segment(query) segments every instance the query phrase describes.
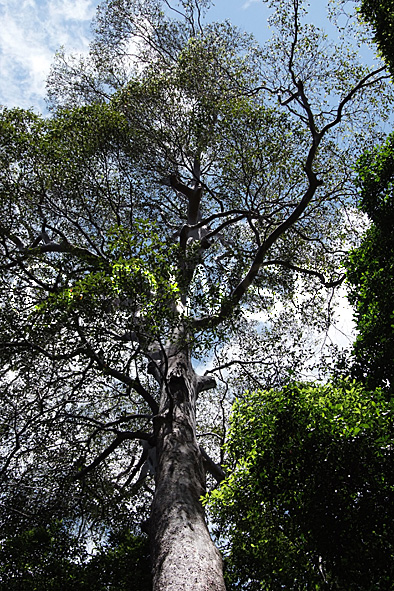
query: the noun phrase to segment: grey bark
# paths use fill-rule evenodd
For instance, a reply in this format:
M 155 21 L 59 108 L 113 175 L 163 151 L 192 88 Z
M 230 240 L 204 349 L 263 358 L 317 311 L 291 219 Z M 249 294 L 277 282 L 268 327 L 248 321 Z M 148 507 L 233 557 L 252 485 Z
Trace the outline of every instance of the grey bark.
M 153 568 L 153 591 L 225 591 L 221 556 L 210 538 L 200 497 L 205 493 L 205 471 L 202 454 L 196 438 L 196 427 L 195 412 L 198 389 L 198 379 L 192 367 L 187 345 L 178 350 L 174 347 L 168 356 L 166 378 L 163 382 L 161 396 L 160 411 L 155 425 L 158 456 L 158 467 L 156 477 L 156 490 L 152 508 L 149 527 L 151 539 Z

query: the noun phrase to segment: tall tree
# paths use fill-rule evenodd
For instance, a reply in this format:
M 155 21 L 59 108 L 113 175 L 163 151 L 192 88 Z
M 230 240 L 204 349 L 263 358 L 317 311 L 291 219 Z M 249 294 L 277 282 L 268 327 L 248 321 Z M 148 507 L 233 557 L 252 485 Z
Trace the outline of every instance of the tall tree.
M 53 113 L 47 120 L 22 110 L 1 111 L 1 332 L 3 421 L 2 426 L 4 504 L 1 513 L 28 522 L 41 502 L 53 514 L 61 501 L 76 522 L 92 522 L 102 510 L 114 523 L 129 511 L 133 515 L 137 491 L 142 511 L 152 491 L 143 478 L 153 471 L 155 488 L 147 528 L 151 540 L 154 590 L 224 589 L 220 554 L 211 541 L 200 500 L 206 489 L 206 471 L 220 481 L 222 470 L 199 444 L 196 436 L 204 434 L 214 397 L 206 394 L 216 386 L 215 376 L 235 362 L 247 374 L 250 367 L 272 366 L 274 341 L 265 338 L 279 333 L 274 321 L 280 302 L 295 300 L 297 289 L 311 290 L 311 298 L 300 301 L 301 322 L 312 316 L 318 285 L 331 289 L 343 280 L 339 265 L 343 249 L 352 239 L 352 229 L 345 217 L 354 203 L 350 167 L 363 148 L 365 127 L 372 133 L 379 105 L 387 97 L 384 66 L 373 69 L 360 65 L 354 47 L 331 44 L 317 27 L 305 23 L 307 12 L 301 0 L 271 1 L 274 34 L 269 44 L 261 49 L 252 38 L 227 24 L 204 24 L 205 1 L 182 0 L 177 7 L 154 0 L 117 0 L 103 4 L 98 14 L 97 33 L 89 58 L 81 61 L 59 55 L 49 84 Z M 197 373 L 191 359 L 202 360 L 217 356 L 217 363 L 203 375 Z M 265 313 L 266 324 L 253 332 L 250 314 Z M 291 329 L 290 304 L 280 314 Z M 209 436 L 220 438 L 224 433 L 216 427 Z M 142 458 L 137 459 L 138 441 L 142 442 Z

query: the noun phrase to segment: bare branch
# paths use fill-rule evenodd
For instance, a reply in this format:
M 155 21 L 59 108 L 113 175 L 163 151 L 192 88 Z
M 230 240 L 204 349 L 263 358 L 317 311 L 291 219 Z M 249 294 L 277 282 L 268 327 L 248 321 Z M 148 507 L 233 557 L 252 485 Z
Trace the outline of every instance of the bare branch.
M 82 469 L 74 476 L 73 480 L 80 480 L 84 478 L 87 474 L 93 470 L 98 466 L 122 444 L 126 440 L 141 439 L 148 440 L 152 435 L 144 432 L 136 431 L 138 432 L 123 432 L 119 433 L 111 444 L 90 464 Z
M 203 460 L 206 468 L 216 480 L 219 484 L 225 478 L 225 474 L 223 470 L 220 465 L 216 464 L 209 456 L 205 450 L 200 446 L 200 450 L 203 457 Z
M 96 352 L 89 343 L 79 324 L 77 319 L 77 330 L 85 348 L 84 352 L 86 356 L 95 361 L 99 368 L 103 370 L 104 373 L 111 376 L 125 385 L 129 386 L 143 398 L 148 404 L 155 416 L 159 411 L 159 407 L 157 403 L 147 390 L 142 385 L 138 378 L 132 378 L 126 374 L 110 366 L 104 361 L 103 357 Z
M 294 67 L 294 56 L 296 48 L 298 42 L 299 20 L 299 14 L 298 16 L 299 8 L 299 0 L 293 0 L 294 12 L 294 33 L 293 40 L 291 46 L 289 60 L 288 64 L 288 68 L 292 78 L 294 85 L 297 86 L 296 76 L 295 75 L 293 65 Z
M 388 74 L 378 79 L 370 80 L 375 77 L 382 72 L 386 70 L 386 66 L 383 66 L 373 71 L 368 73 L 365 77 L 361 79 L 359 83 L 351 89 L 351 90 L 342 100 L 339 105 L 337 110 L 337 114 L 336 118 L 325 126 L 320 133 L 321 137 L 330 129 L 336 125 L 341 121 L 344 107 L 350 102 L 358 91 L 375 83 L 380 80 L 389 79 L 390 75 Z
M 262 265 L 263 267 L 273 265 L 278 265 L 298 272 L 305 275 L 314 276 L 318 278 L 324 287 L 329 288 L 337 287 L 342 284 L 346 277 L 346 274 L 341 275 L 340 279 L 329 281 L 327 281 L 322 273 L 318 271 L 304 268 L 298 266 L 286 261 L 276 259 L 272 260 L 264 261 Z

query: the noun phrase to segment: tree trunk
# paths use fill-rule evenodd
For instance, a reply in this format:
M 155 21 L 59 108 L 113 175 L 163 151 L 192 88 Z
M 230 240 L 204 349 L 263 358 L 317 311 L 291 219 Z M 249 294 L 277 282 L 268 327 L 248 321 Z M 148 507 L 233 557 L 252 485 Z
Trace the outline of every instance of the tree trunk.
M 196 439 L 195 414 L 197 391 L 197 377 L 192 367 L 189 353 L 186 349 L 173 352 L 167 358 L 166 378 L 163 383 L 159 414 L 156 429 L 158 464 L 156 476 L 156 489 L 150 521 L 150 531 L 152 546 L 153 574 L 153 591 L 225 591 L 221 556 L 210 538 L 200 498 L 205 492 L 205 473 L 202 456 Z

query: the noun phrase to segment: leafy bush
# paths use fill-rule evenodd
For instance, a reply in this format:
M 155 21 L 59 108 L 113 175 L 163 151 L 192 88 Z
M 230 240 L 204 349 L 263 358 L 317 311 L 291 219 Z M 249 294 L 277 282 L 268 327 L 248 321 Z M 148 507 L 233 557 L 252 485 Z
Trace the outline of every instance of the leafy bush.
M 320 385 L 297 383 L 278 391 L 273 390 L 248 393 L 234 404 L 227 447 L 229 475 L 220 488 L 212 493 L 208 502 L 216 520 L 218 536 L 226 557 L 228 589 L 269 590 L 313 590 L 333 589 L 341 591 L 391 589 L 394 572 L 394 436 L 393 417 L 394 403 L 386 401 L 381 391 L 367 392 L 357 383 L 346 380 L 337 384 Z

